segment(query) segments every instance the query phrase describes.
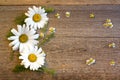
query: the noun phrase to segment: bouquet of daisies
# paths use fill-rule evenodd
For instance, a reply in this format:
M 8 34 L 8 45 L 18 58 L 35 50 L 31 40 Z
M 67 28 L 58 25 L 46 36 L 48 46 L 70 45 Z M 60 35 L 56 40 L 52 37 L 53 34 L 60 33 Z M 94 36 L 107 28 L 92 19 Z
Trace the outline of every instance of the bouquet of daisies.
M 37 70 L 42 67 L 45 63 L 45 57 L 46 55 L 42 49 L 40 45 L 46 42 L 49 37 L 50 39 L 52 35 L 53 37 L 55 30 L 55 28 L 51 27 L 49 29 L 46 29 L 46 31 L 42 32 L 42 29 L 47 28 L 46 25 L 48 24 L 49 18 L 47 17 L 47 13 L 51 11 L 52 13 L 53 11 L 53 9 L 51 8 L 49 9 L 41 7 L 37 7 L 33 6 L 32 8 L 28 8 L 29 10 L 25 14 L 24 16 L 26 17 L 23 17 L 24 23 L 20 24 L 22 25 L 17 24 L 17 30 L 15 29 L 11 29 L 11 34 L 13 34 L 9 36 L 8 39 L 8 40 L 12 41 L 9 44 L 9 46 L 11 46 L 13 51 L 19 51 L 19 58 L 21 62 L 21 63 L 19 64 L 24 66 L 24 68 L 35 71 L 36 70 Z M 48 30 L 49 34 L 46 33 L 47 30 Z M 38 31 L 40 32 L 38 35 Z M 19 23 L 19 18 L 18 21 Z M 43 40 L 40 40 L 41 39 Z

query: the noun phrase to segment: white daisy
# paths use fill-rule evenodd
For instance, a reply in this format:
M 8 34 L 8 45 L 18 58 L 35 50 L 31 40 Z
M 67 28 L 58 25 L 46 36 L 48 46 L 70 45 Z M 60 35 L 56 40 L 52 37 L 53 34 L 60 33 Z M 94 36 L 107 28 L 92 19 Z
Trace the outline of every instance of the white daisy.
M 34 47 L 30 49 L 24 50 L 21 54 L 20 52 L 21 56 L 18 58 L 23 60 L 22 61 L 21 64 L 25 66 L 25 68 L 30 68 L 30 70 L 34 70 L 32 71 L 37 70 L 41 67 L 42 67 L 43 64 L 44 66 L 45 60 L 45 54 L 40 47 L 39 50 L 37 46 Z
M 14 50 L 18 50 L 19 49 L 20 53 L 23 49 L 27 48 L 30 48 L 38 43 L 38 41 L 34 39 L 38 39 L 39 35 L 40 34 L 36 34 L 36 31 L 33 29 L 29 29 L 29 27 L 24 25 L 23 24 L 23 28 L 21 25 L 17 25 L 18 31 L 17 31 L 14 29 L 11 30 L 11 32 L 15 35 L 10 37 L 9 36 L 8 40 L 12 40 L 12 41 L 9 45 L 9 46 L 13 46 L 12 49 Z
M 29 17 L 25 19 L 26 24 L 30 26 L 30 27 L 35 29 L 39 28 L 39 29 L 44 27 L 44 26 L 47 22 L 48 21 L 47 12 L 46 14 L 44 8 L 38 7 L 33 6 L 33 8 L 27 8 L 30 10 L 26 13 L 24 14 Z

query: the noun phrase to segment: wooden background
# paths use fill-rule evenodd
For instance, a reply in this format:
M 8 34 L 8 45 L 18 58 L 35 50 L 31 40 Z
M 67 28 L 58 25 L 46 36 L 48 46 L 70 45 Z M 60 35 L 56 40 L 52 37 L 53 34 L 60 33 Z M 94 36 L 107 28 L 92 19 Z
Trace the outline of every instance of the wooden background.
M 0 12 L 0 66 L 0 80 L 120 80 L 120 4 L 120 0 L 49 0 L 18 0 L 0 0 Z M 46 59 L 47 57 L 48 68 L 52 68 L 52 69 L 56 70 L 56 74 L 57 75 L 53 76 L 46 74 L 42 74 L 34 72 L 25 72 L 19 73 L 17 74 L 12 72 L 12 70 L 16 64 L 16 60 L 15 58 L 12 62 L 10 59 L 10 55 L 12 52 L 10 47 L 8 46 L 9 42 L 8 42 L 6 37 L 7 33 L 11 28 L 15 28 L 16 26 L 14 23 L 14 19 L 18 16 L 27 11 L 27 8 L 33 5 L 33 4 L 38 5 L 47 5 L 55 8 L 55 12 L 48 15 L 50 19 L 50 22 L 49 27 L 55 27 L 56 29 L 56 37 L 44 46 L 43 45 L 43 49 L 46 53 L 47 55 Z M 103 22 L 109 17 L 112 21 L 114 26 L 112 29 L 103 27 Z M 91 57 L 96 59 L 96 64 L 89 66 L 85 64 L 85 61 Z M 110 48 L 109 49 L 108 44 L 112 42 L 116 42 L 116 47 L 114 48 Z M 66 19 L 65 14 L 66 10 L 67 11 L 71 12 L 71 17 Z M 115 66 L 110 66 L 109 62 L 112 60 L 115 60 L 116 64 Z M 93 19 L 89 18 L 89 14 L 93 12 L 95 15 L 95 19 Z M 54 16 L 56 13 L 60 13 L 61 17 L 60 19 L 55 18 Z M 95 4 L 93 5 L 87 5 L 89 4 Z M 115 5 L 112 4 L 117 4 Z

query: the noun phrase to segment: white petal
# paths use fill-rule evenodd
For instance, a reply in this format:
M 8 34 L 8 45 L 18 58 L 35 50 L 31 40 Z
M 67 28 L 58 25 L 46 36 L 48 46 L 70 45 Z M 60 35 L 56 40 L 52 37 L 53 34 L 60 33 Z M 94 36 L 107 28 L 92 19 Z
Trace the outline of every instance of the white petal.
M 17 50 L 19 46 L 19 43 L 16 43 L 13 47 L 12 49 L 15 50 Z
M 40 34 L 36 34 L 32 36 L 31 35 L 30 39 L 38 39 L 39 35 Z
M 20 43 L 19 52 L 22 52 L 24 47 L 22 46 L 24 45 Z
M 19 33 L 14 29 L 11 30 L 11 31 L 14 35 L 19 36 L 21 34 Z
M 17 36 L 12 36 L 7 39 L 9 40 L 14 40 L 20 38 Z
M 42 48 L 39 48 L 37 52 L 37 54 L 41 53 L 42 52 Z
M 36 45 L 34 48 L 35 50 L 34 49 L 35 53 L 38 49 L 38 47 Z
M 33 70 L 33 65 L 30 64 L 30 70 Z
M 35 46 L 36 45 L 40 42 L 36 40 L 30 40 L 29 43 L 30 44 Z
M 17 39 L 13 41 L 8 45 L 11 46 L 12 46 L 16 44 L 17 43 L 19 43 L 18 39 Z
M 21 35 L 22 32 L 22 28 L 21 25 L 17 25 L 18 31 Z
M 28 68 L 29 66 L 29 64 L 27 62 L 25 65 L 25 68 Z
M 30 18 L 26 18 L 25 21 L 27 23 L 32 19 Z
M 34 29 L 37 30 L 37 23 L 34 23 Z
M 34 6 L 33 5 L 33 9 L 37 14 L 38 12 L 38 8 Z
M 25 14 L 26 16 L 30 16 L 30 14 L 26 13 Z
M 33 9 L 29 7 L 28 10 L 29 8 L 30 13 L 34 13 L 34 10 Z
M 37 32 L 33 29 L 32 29 L 28 32 L 29 35 L 33 35 Z

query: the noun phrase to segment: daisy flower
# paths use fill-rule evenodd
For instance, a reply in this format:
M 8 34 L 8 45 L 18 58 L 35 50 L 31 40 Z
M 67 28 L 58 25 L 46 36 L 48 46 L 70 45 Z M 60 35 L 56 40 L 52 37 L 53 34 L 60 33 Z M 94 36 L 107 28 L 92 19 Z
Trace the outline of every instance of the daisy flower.
M 45 60 L 45 54 L 42 50 L 42 49 L 37 47 L 36 45 L 35 47 L 32 47 L 34 48 L 24 50 L 21 54 L 20 52 L 21 56 L 18 58 L 23 60 L 22 61 L 21 64 L 24 65 L 25 68 L 30 68 L 30 70 L 34 70 L 32 71 L 37 70 L 41 67 L 42 67 L 43 64 L 44 66 Z
M 39 29 L 44 27 L 44 26 L 47 22 L 48 21 L 47 12 L 46 14 L 44 8 L 38 7 L 33 6 L 33 8 L 27 8 L 29 9 L 27 13 L 24 14 L 29 17 L 25 19 L 25 23 L 32 28 L 36 29 L 39 28 Z
M 7 39 L 13 41 L 8 45 L 13 47 L 11 48 L 14 50 L 18 50 L 18 48 L 20 52 L 21 51 L 26 48 L 29 48 L 37 44 L 38 42 L 38 41 L 34 39 L 38 39 L 39 35 L 40 34 L 36 34 L 36 31 L 33 29 L 29 29 L 29 27 L 25 25 L 21 26 L 22 25 L 17 25 L 18 31 L 14 29 L 11 30 L 11 32 L 15 35 L 10 37 Z

